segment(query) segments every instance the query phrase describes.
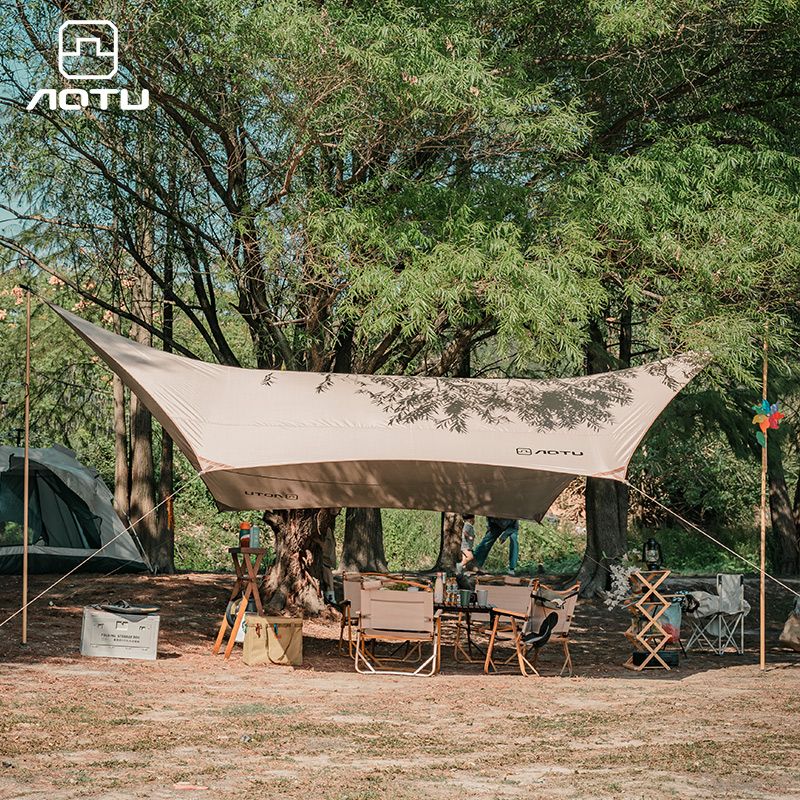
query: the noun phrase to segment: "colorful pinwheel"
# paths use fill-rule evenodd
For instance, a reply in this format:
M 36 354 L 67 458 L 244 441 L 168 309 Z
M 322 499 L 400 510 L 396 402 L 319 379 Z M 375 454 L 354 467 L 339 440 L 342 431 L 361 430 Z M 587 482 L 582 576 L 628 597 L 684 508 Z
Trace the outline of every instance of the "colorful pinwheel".
M 752 422 L 759 426 L 760 430 L 756 433 L 756 437 L 759 443 L 762 447 L 766 447 L 766 432 L 768 428 L 777 429 L 780 421 L 785 415 L 780 412 L 778 402 L 770 405 L 765 398 L 761 400 L 763 404 L 751 407 L 757 413 L 753 418 Z

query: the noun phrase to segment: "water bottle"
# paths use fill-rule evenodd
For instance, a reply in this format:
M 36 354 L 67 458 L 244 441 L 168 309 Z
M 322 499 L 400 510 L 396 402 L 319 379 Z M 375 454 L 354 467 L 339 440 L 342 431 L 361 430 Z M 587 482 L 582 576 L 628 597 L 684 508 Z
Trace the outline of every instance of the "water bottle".
M 260 530 L 258 526 L 254 524 L 251 526 L 250 535 L 250 548 L 259 548 Z
M 246 548 L 250 547 L 250 522 L 243 522 L 240 524 L 239 537 L 239 548 Z
M 443 603 L 444 599 L 444 586 L 442 578 L 442 573 L 437 573 L 434 585 L 434 603 Z

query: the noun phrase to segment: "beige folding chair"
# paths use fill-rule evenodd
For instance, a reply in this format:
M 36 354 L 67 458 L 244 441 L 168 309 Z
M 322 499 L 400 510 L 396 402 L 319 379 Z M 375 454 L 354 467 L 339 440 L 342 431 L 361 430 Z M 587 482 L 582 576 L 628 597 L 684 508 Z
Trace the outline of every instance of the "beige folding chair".
M 537 583 L 536 579 L 527 579 L 510 576 L 489 576 L 477 578 L 475 591 L 487 590 L 487 604 L 526 614 L 530 596 Z M 485 661 L 485 655 L 471 640 L 471 633 L 491 635 L 493 616 L 489 613 L 470 612 L 468 620 L 466 614 L 460 613 L 457 621 L 454 653 L 456 661 L 464 662 Z M 473 659 L 472 654 L 473 645 L 480 655 L 480 659 Z M 467 648 L 463 646 L 461 638 L 465 633 L 469 644 Z
M 527 675 L 526 668 L 533 669 L 524 654 L 525 647 L 522 642 L 523 628 L 531 613 L 532 596 L 538 582 L 533 580 L 516 583 L 495 583 L 481 584 L 480 588 L 487 590 L 487 602 L 494 610 L 488 615 L 473 615 L 474 620 L 473 631 L 483 631 L 489 633 L 489 641 L 484 662 L 484 669 L 487 673 L 491 670 L 498 671 L 499 667 L 509 664 L 516 658 L 522 675 Z M 502 662 L 496 659 L 495 649 L 510 642 L 514 649 Z
M 345 630 L 347 630 L 348 652 L 350 658 L 354 658 L 354 641 L 353 628 L 357 625 L 360 612 L 360 595 L 363 583 L 367 581 L 378 581 L 381 586 L 388 582 L 393 580 L 392 576 L 380 573 L 343 572 L 343 601 L 336 605 L 342 614 L 338 650 L 339 654 L 342 655 Z
M 565 660 L 560 673 L 562 676 L 566 668 L 572 676 L 572 663 L 569 651 L 570 631 L 581 582 L 576 582 L 573 586 L 561 591 L 553 590 L 541 584 L 537 588 L 534 594 L 534 602 L 530 622 L 530 626 L 525 633 L 536 632 L 544 619 L 552 612 L 558 613 L 558 621 L 551 633 L 550 642 L 557 641 L 562 644 L 565 655 Z M 537 648 L 534 656 L 533 667 L 537 667 L 539 653 L 541 648 Z
M 417 591 L 398 591 L 387 588 L 365 588 L 361 590 L 360 605 L 355 652 L 355 670 L 361 674 L 432 675 L 439 670 L 441 655 L 441 611 L 434 612 L 433 590 L 429 587 L 411 583 L 411 587 Z M 395 648 L 387 655 L 378 655 L 376 651 L 379 642 L 390 642 Z M 422 648 L 428 642 L 431 646 L 431 654 L 422 661 Z M 397 645 L 406 645 L 406 654 L 401 658 L 396 657 Z M 412 654 L 416 656 L 416 662 L 422 662 L 416 667 L 410 665 Z M 396 580 L 395 585 L 406 583 Z
M 362 586 L 361 573 L 345 572 L 343 576 L 343 599 L 339 607 L 342 615 L 338 651 L 342 655 L 344 636 L 347 629 L 348 653 L 350 657 L 354 658 L 354 645 L 353 626 L 357 624 L 360 611 L 360 594 Z

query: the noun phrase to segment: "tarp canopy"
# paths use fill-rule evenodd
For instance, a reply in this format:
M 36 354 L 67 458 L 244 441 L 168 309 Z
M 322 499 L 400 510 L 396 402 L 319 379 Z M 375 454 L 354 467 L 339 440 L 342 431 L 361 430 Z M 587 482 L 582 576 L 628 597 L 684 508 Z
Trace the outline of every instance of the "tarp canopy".
M 59 572 L 73 567 L 99 551 L 82 569 L 98 571 L 121 569 L 125 571 L 138 571 L 146 569 L 144 561 L 113 507 L 113 496 L 94 469 L 78 461 L 74 452 L 57 445 L 47 448 L 29 448 L 29 571 L 36 573 Z M 24 448 L 0 446 L 0 574 L 20 573 L 22 567 L 24 523 Z
M 222 510 L 334 507 L 380 507 L 445 510 L 538 520 L 576 475 L 624 479 L 629 461 L 645 432 L 670 400 L 704 366 L 696 356 L 685 355 L 626 370 L 568 379 L 538 381 L 514 379 L 490 380 L 252 370 L 196 361 L 141 345 L 54 307 L 150 410 L 196 468 Z

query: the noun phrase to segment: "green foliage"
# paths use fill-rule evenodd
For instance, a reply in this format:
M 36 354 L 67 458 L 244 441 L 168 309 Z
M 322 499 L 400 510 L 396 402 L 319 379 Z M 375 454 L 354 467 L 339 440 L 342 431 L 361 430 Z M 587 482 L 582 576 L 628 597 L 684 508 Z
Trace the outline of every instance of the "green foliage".
M 767 318 L 775 371 L 795 365 L 800 261 L 797 46 L 800 21 L 793 1 L 716 4 L 698 0 L 589 0 L 519 4 L 487 0 L 430 4 L 287 0 L 274 3 L 157 0 L 144 4 L 94 3 L 91 16 L 116 19 L 123 36 L 119 86 L 149 85 L 152 107 L 141 115 L 94 107 L 91 113 L 24 109 L 37 87 L 56 85 L 55 33 L 62 18 L 55 3 L 0 5 L 0 84 L 5 110 L 0 120 L 0 180 L 14 225 L 3 225 L 2 290 L 24 281 L 95 322 L 110 308 L 123 312 L 125 332 L 138 317 L 135 289 L 148 282 L 177 315 L 173 345 L 186 354 L 230 364 L 296 369 L 449 374 L 471 354 L 475 370 L 509 359 L 515 372 L 572 374 L 582 369 L 594 326 L 612 343 L 630 315 L 635 360 L 692 348 L 715 358 L 711 385 L 680 400 L 652 431 L 632 470 L 665 503 L 716 525 L 747 521 L 754 502 L 752 449 L 735 416 L 736 397 L 758 381 L 753 356 Z M 108 374 L 55 322 L 36 311 L 34 415 L 36 433 L 70 444 L 109 477 L 112 456 Z M 413 568 L 436 558 L 439 519 L 386 514 L 386 552 L 392 564 Z M 218 530 L 220 538 L 206 551 L 199 538 L 179 542 L 180 563 L 210 564 L 231 528 L 198 488 L 179 500 L 187 529 Z M 20 309 L 10 295 L 0 295 L 0 380 L 12 384 L 21 374 Z M 520 533 L 523 564 L 576 556 L 580 547 L 533 527 Z M 10 390 L 9 427 L 19 427 L 20 399 Z M 161 305 L 152 319 L 156 342 L 164 332 Z M 609 346 L 602 355 L 615 368 L 624 354 Z M 783 433 L 788 457 L 796 457 L 795 436 Z M 487 563 L 503 565 L 499 546 Z M 55 272 L 69 285 L 45 282 Z
M 231 558 L 227 549 L 238 545 L 239 524 L 246 521 L 259 525 L 261 532 L 260 546 L 272 549 L 272 532 L 262 521 L 260 512 L 219 512 L 210 493 L 183 456 L 179 454 L 176 460 L 175 480 L 178 491 L 174 501 L 175 529 L 175 565 L 177 569 L 191 571 L 231 571 Z M 263 564 L 271 564 L 275 557 L 271 551 L 264 556 Z
M 424 570 L 432 568 L 439 553 L 441 516 L 439 512 L 383 509 L 381 513 L 383 532 L 384 550 L 388 566 L 391 571 L 414 570 Z
M 753 571 L 752 567 L 708 538 L 695 531 L 670 525 L 657 530 L 649 529 L 635 529 L 631 531 L 630 548 L 641 551 L 642 542 L 652 536 L 661 543 L 665 566 L 674 572 L 682 574 L 704 574 L 720 572 L 749 573 Z M 756 531 L 752 528 L 739 528 L 715 529 L 713 537 L 754 564 L 759 564 L 759 543 Z M 768 559 L 767 570 L 773 568 Z
M 382 509 L 385 554 L 390 571 L 415 570 L 424 570 L 432 568 L 439 553 L 441 516 L 439 512 Z M 539 524 L 521 520 L 518 539 L 520 546 L 519 570 L 536 573 L 541 563 L 550 572 L 568 572 L 577 569 L 585 542 L 585 536 L 574 532 L 569 527 L 546 522 Z M 484 567 L 487 571 L 504 573 L 508 566 L 508 544 L 498 542 L 491 550 Z M 476 547 L 486 530 L 485 518 L 480 517 L 476 519 Z

